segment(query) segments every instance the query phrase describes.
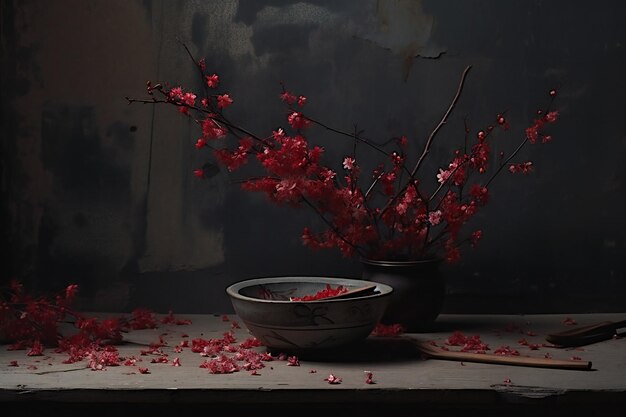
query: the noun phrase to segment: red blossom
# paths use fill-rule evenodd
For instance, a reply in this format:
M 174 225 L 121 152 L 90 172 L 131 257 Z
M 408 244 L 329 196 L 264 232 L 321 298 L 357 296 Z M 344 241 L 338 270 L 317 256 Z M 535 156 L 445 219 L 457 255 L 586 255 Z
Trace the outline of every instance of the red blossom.
M 122 361 L 119 356 L 117 349 L 111 346 L 102 351 L 99 351 L 95 349 L 88 355 L 88 365 L 93 371 L 104 370 L 108 366 L 119 366 Z
M 32 345 L 30 350 L 27 353 L 28 356 L 42 356 L 43 354 L 44 348 L 40 341 L 39 340 L 35 340 Z
M 314 294 L 306 295 L 299 297 L 295 296 L 289 298 L 292 301 L 312 301 L 326 298 L 332 296 L 336 296 L 347 292 L 348 288 L 340 285 L 333 289 L 330 284 L 326 284 L 325 288 L 319 291 Z
M 464 141 L 455 146 L 437 172 L 418 171 L 429 151 L 437 133 L 446 121 L 437 127 L 423 146 L 419 144 L 416 152 L 406 135 L 396 136 L 380 141 L 371 141 L 361 136 L 360 130 L 344 131 L 301 113 L 308 97 L 294 93 L 281 84 L 280 99 L 286 107 L 287 124 L 297 133 L 290 137 L 280 126 L 259 134 L 228 119 L 221 111 L 234 103 L 228 94 L 209 94 L 199 99 L 203 107 L 197 108 L 195 94 L 180 87 L 167 89 L 148 83 L 148 93 L 154 96 L 151 102 L 174 105 L 197 120 L 203 134 L 194 145 L 200 149 L 211 146 L 211 157 L 230 172 L 245 171 L 247 176 L 239 181 L 243 190 L 264 193 L 271 202 L 296 208 L 307 207 L 322 219 L 320 228 L 305 227 L 301 236 L 303 243 L 311 249 L 336 249 L 345 257 L 357 256 L 373 259 L 422 259 L 434 256 L 452 263 L 461 260 L 461 247 L 465 245 L 475 246 L 483 235 L 480 228 L 465 233 L 466 226 L 489 200 L 488 186 L 500 172 L 529 174 L 534 168 L 532 161 L 521 162 L 514 159 L 526 143 L 534 144 L 551 142 L 552 137 L 546 130 L 560 118 L 558 110 L 542 110 L 532 116 L 529 125 L 522 133 L 519 145 L 507 145 L 495 135 L 512 127 L 509 113 L 495 113 L 494 123 L 475 130 L 465 127 Z M 325 149 L 310 143 L 302 132 L 314 126 L 324 128 L 325 134 L 334 134 L 354 144 L 352 152 L 335 161 L 325 162 Z M 202 75 L 202 80 L 209 89 L 218 88 L 220 81 L 218 74 L 207 74 L 205 61 L 194 60 Z M 368 149 L 382 158 L 368 172 L 360 158 Z M 500 157 L 494 161 L 492 145 L 496 139 Z M 460 94 L 470 67 L 463 72 L 458 89 Z M 204 169 L 196 169 L 193 174 L 199 178 L 208 176 Z M 551 107 L 557 92 L 552 89 L 549 93 Z M 311 129 L 306 131 L 312 138 L 320 133 Z M 166 96 L 162 101 L 154 97 L 159 91 Z M 450 107 L 451 111 L 455 106 L 458 94 Z M 502 149 L 512 149 L 510 155 Z M 246 163 L 250 166 L 240 170 Z
M 447 338 L 445 343 L 449 346 L 461 346 L 461 351 L 466 352 L 484 353 L 490 349 L 488 345 L 482 342 L 479 335 L 465 336 L 462 332 L 458 331 L 454 331 L 452 335 Z
M 233 102 L 232 98 L 227 94 L 222 94 L 224 95 L 218 95 L 217 98 L 217 104 L 218 108 L 223 109 L 224 109 L 231 105 Z
M 135 330 L 142 329 L 152 329 L 157 327 L 157 320 L 155 314 L 151 310 L 143 308 L 135 308 L 131 313 L 131 317 L 128 321 L 130 328 Z
M 213 74 L 211 75 L 206 75 L 205 77 L 206 83 L 209 88 L 216 88 L 219 84 L 219 77 L 217 74 Z
M 297 97 L 293 94 L 287 91 L 282 91 L 284 92 L 280 94 L 280 99 L 284 102 L 290 105 L 294 104 L 297 100 Z
M 249 338 L 245 340 L 240 345 L 241 348 L 248 349 L 254 347 L 262 346 L 262 342 L 260 340 L 253 337 L 254 338 Z
M 302 113 L 298 112 L 294 112 L 288 115 L 288 122 L 294 130 L 300 130 L 308 128 L 312 124 Z
M 124 360 L 123 365 L 126 366 L 134 366 L 137 364 L 135 363 L 142 360 L 134 357 L 130 357 L 125 359 Z
M 186 325 L 191 324 L 191 320 L 187 319 L 180 319 L 176 318 L 171 310 L 170 310 L 167 315 L 160 319 L 160 322 L 164 324 Z
M 508 346 L 501 346 L 494 350 L 494 354 L 498 355 L 509 356 L 518 356 L 520 355 L 519 351 Z
M 533 170 L 533 164 L 531 161 L 527 161 L 527 162 L 515 164 L 511 164 L 508 169 L 510 173 L 517 173 L 528 174 L 532 172 Z
M 199 367 L 208 369 L 210 373 L 217 374 L 225 374 L 237 372 L 240 370 L 240 366 L 236 362 L 236 361 L 229 357 L 224 355 L 221 355 L 216 358 L 211 360 L 207 360 L 202 363 Z
M 328 377 L 323 380 L 327 381 L 330 384 L 339 384 L 342 382 L 342 378 L 338 377 L 335 375 L 331 373 Z
M 403 333 L 404 329 L 402 325 L 398 323 L 390 324 L 377 323 L 373 331 L 372 332 L 372 336 L 381 337 L 392 337 L 397 336 Z
M 69 304 L 71 303 L 74 297 L 78 290 L 78 285 L 74 284 L 73 284 L 66 286 L 65 295 L 65 301 Z

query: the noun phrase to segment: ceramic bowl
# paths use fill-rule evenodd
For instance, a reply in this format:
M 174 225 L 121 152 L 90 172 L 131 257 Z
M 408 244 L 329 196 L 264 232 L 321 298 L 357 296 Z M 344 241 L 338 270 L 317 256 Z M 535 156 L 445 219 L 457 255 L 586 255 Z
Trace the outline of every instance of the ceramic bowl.
M 381 319 L 389 302 L 393 289 L 385 284 L 362 280 L 345 278 L 294 276 L 290 277 L 271 277 L 251 279 L 232 284 L 226 290 L 237 315 L 253 335 L 272 351 L 308 351 L 341 347 L 358 342 L 368 337 Z M 315 294 L 326 289 L 328 284 L 333 289 L 342 286 L 350 290 L 373 284 L 375 285 L 374 291 L 368 295 L 331 299 L 318 299 L 310 301 L 293 301 L 291 299 Z

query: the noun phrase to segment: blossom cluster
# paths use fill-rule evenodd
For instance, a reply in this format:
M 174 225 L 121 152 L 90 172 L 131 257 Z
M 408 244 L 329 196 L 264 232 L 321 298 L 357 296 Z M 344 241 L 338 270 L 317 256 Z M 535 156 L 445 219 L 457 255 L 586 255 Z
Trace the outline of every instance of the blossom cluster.
M 549 105 L 544 109 L 538 110 L 531 124 L 522 135 L 519 145 L 509 154 L 501 153 L 494 159 L 490 141 L 497 130 L 508 131 L 511 124 L 504 111 L 496 114 L 492 123 L 474 132 L 467 126 L 457 149 L 453 149 L 449 160 L 436 173 L 426 174 L 419 172 L 439 131 L 446 123 L 461 94 L 470 66 L 463 72 L 457 91 L 448 110 L 422 145 L 407 135 L 376 141 L 365 137 L 359 131 L 348 132 L 326 125 L 304 110 L 308 100 L 306 96 L 294 93 L 281 84 L 280 98 L 286 107 L 285 127 L 276 127 L 266 134 L 256 134 L 226 117 L 226 110 L 235 102 L 229 93 L 218 91 L 221 87 L 219 74 L 207 70 L 205 60 L 198 60 L 186 49 L 202 76 L 204 94 L 201 99 L 197 93 L 183 87 L 147 82 L 148 99 L 126 99 L 130 102 L 163 103 L 178 107 L 180 113 L 193 119 L 199 126 L 200 135 L 195 141 L 196 149 L 210 149 L 216 163 L 232 173 L 248 163 L 255 163 L 260 174 L 241 180 L 241 187 L 247 191 L 264 193 L 273 203 L 311 209 L 321 220 L 321 226 L 303 228 L 302 243 L 313 249 L 337 249 L 346 257 L 358 256 L 369 259 L 390 260 L 411 260 L 443 257 L 451 262 L 460 260 L 462 244 L 475 245 L 482 236 L 482 229 L 463 231 L 469 222 L 488 201 L 492 180 L 502 172 L 529 174 L 533 169 L 532 161 L 514 161 L 523 146 L 550 142 L 553 137 L 543 131 L 558 120 L 559 112 L 550 108 L 556 95 L 556 90 L 549 91 Z M 331 132 L 354 143 L 354 151 L 333 164 L 325 161 L 325 149 L 309 140 L 320 130 Z M 381 158 L 373 170 L 365 170 L 357 157 L 357 144 Z M 198 178 L 206 178 L 207 170 L 216 167 L 211 160 L 193 172 Z M 421 152 L 411 150 L 417 145 Z
M 21 282 L 13 279 L 0 299 L 0 339 L 4 342 L 9 342 L 7 349 L 12 350 L 27 350 L 27 356 L 41 356 L 46 348 L 50 347 L 59 353 L 68 353 L 68 358 L 64 363 L 73 363 L 88 358 L 91 364 L 96 367 L 116 360 L 113 346 L 123 341 L 123 333 L 133 330 L 157 328 L 160 324 L 170 324 L 183 325 L 190 324 L 189 320 L 175 318 L 171 312 L 159 320 L 153 311 L 142 308 L 135 308 L 128 317 L 122 316 L 102 319 L 85 315 L 72 308 L 72 303 L 78 291 L 78 284 L 69 284 L 60 294 L 35 296 L 27 292 Z

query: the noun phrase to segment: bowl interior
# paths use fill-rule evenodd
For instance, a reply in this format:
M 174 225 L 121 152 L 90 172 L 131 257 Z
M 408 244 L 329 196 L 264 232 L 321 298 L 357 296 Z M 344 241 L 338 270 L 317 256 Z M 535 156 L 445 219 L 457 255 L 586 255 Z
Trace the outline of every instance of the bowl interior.
M 374 283 L 370 281 L 344 278 L 320 277 L 273 277 L 271 278 L 261 278 L 248 280 L 237 283 L 230 286 L 227 291 L 230 296 L 239 297 L 262 301 L 280 301 L 291 302 L 292 298 L 299 298 L 307 296 L 312 296 L 321 292 L 334 293 L 340 288 L 344 288 L 350 290 L 361 288 L 369 285 L 376 284 L 374 291 L 362 297 L 375 297 L 390 292 L 391 288 L 384 284 Z M 324 301 L 323 297 L 309 302 Z
M 313 277 L 295 277 L 291 276 L 250 279 L 233 284 L 226 290 L 232 301 L 235 311 L 248 328 L 250 332 L 272 351 L 308 352 L 340 348 L 366 339 L 382 316 L 392 293 L 392 288 L 388 285 L 371 281 L 345 278 Z M 339 287 L 354 289 L 370 286 L 375 283 L 374 292 L 343 298 L 315 298 L 311 300 L 293 300 L 294 297 L 313 296 L 328 289 L 335 290 Z

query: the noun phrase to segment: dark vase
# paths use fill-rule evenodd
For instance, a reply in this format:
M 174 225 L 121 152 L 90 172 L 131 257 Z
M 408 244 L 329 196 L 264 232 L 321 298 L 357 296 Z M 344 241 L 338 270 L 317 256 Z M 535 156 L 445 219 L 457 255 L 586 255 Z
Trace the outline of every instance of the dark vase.
M 446 293 L 446 284 L 440 268 L 441 259 L 430 259 L 415 261 L 395 261 L 361 260 L 363 267 L 363 279 L 390 285 L 393 289 L 393 294 L 385 313 L 380 321 L 384 324 L 400 324 L 406 332 L 426 332 L 434 330 L 435 322 L 441 311 Z

